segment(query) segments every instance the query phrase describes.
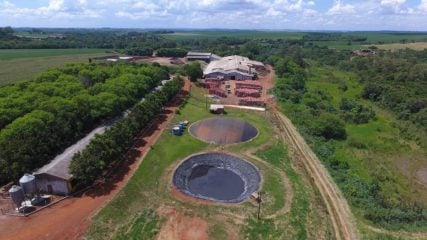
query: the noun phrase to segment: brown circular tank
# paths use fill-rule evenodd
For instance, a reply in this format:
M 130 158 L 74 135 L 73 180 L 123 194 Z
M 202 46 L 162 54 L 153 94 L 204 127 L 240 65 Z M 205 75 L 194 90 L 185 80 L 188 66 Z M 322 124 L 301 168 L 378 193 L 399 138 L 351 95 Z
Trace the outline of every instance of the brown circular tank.
M 211 118 L 202 120 L 195 123 L 190 126 L 189 131 L 193 136 L 201 140 L 209 143 L 218 144 L 229 144 L 245 142 L 250 140 L 257 136 L 258 130 L 254 126 L 243 120 L 238 118 L 220 117 Z

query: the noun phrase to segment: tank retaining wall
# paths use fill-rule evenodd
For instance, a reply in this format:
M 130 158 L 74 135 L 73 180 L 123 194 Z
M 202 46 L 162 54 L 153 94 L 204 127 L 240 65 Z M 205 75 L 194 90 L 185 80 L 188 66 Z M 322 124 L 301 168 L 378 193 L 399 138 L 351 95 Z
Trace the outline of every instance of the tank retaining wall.
M 204 153 L 192 155 L 182 162 L 175 171 L 173 177 L 173 184 L 182 192 L 186 194 L 197 198 L 228 203 L 238 203 L 243 201 L 250 197 L 251 194 L 259 189 L 261 178 L 259 173 L 256 167 L 250 163 L 237 157 L 227 154 L 210 152 L 212 153 Z M 222 200 L 214 199 L 191 192 L 188 187 L 188 181 L 193 169 L 200 165 L 207 165 L 232 171 L 241 177 L 244 183 L 244 192 L 238 197 L 231 200 Z

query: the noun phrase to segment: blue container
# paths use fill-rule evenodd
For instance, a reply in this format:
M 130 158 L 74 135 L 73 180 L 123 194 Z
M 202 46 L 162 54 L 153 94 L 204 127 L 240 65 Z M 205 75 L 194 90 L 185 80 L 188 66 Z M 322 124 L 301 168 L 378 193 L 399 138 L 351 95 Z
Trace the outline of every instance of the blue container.
M 172 128 L 172 133 L 173 135 L 178 136 L 182 135 L 182 131 L 180 127 L 176 126 Z

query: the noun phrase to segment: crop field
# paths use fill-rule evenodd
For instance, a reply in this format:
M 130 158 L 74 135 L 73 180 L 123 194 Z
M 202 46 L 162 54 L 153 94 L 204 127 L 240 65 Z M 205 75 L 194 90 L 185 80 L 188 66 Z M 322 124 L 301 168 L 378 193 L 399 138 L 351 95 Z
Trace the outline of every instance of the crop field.
M 128 183 L 107 206 L 102 209 L 94 218 L 91 226 L 85 236 L 90 239 L 152 239 L 156 237 L 160 239 L 228 239 L 316 239 L 320 236 L 326 239 L 330 238 L 331 231 L 325 208 L 320 203 L 316 192 L 311 186 L 297 163 L 288 156 L 287 148 L 278 137 L 272 137 L 276 129 L 264 122 L 270 118 L 269 112 L 250 112 L 243 110 L 227 110 L 227 117 L 237 117 L 242 118 L 257 127 L 260 132 L 257 138 L 245 143 L 220 147 L 197 140 L 187 132 L 182 136 L 176 137 L 171 135 L 167 129 L 150 151 Z M 257 206 L 253 200 L 248 200 L 242 203 L 228 205 L 196 200 L 178 193 L 171 188 L 171 180 L 173 171 L 181 160 L 194 153 L 211 150 L 228 152 L 252 162 L 261 171 L 263 199 L 260 221 L 256 219 Z M 205 108 L 205 100 L 199 88 L 193 87 L 190 98 L 173 121 L 186 120 L 193 122 L 212 116 Z
M 62 49 L 24 50 L 18 49 L 20 50 L 0 50 L 0 86 L 12 83 L 19 81 L 31 79 L 41 72 L 54 67 L 60 67 L 70 63 L 88 62 L 88 58 L 108 55 L 105 50 L 93 49 Z

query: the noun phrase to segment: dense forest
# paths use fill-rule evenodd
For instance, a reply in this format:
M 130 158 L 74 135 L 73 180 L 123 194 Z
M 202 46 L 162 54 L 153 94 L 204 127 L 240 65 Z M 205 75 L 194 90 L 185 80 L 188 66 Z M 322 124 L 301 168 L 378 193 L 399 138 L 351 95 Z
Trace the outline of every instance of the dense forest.
M 139 65 L 117 64 L 110 65 L 98 64 L 74 64 L 58 69 L 52 69 L 41 74 L 32 80 L 6 86 L 0 88 L 0 110 L 1 114 L 0 147 L 0 184 L 15 179 L 26 172 L 30 172 L 34 169 L 42 166 L 54 158 L 53 157 L 103 121 L 116 117 L 141 99 L 163 80 L 169 78 L 167 68 L 148 65 Z

